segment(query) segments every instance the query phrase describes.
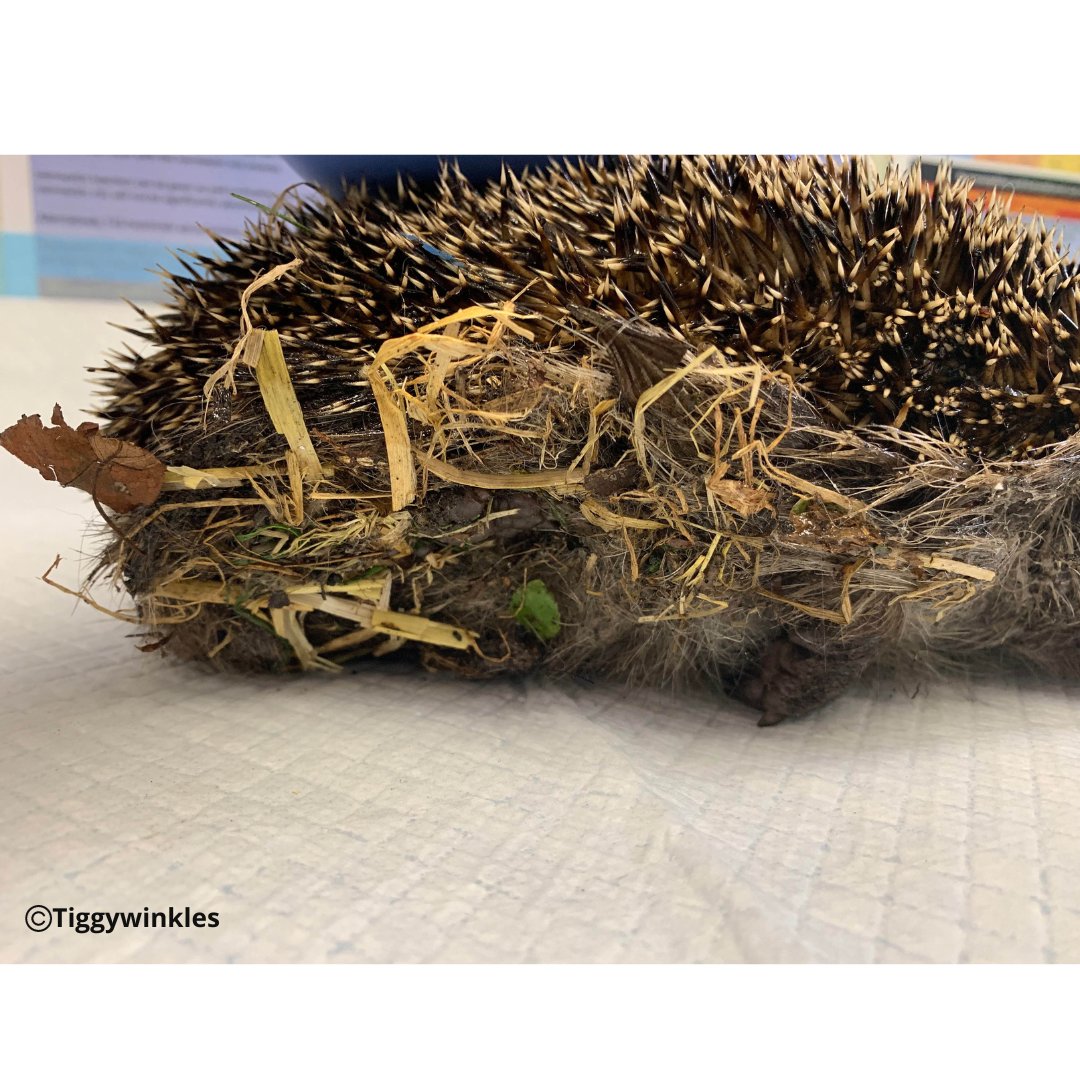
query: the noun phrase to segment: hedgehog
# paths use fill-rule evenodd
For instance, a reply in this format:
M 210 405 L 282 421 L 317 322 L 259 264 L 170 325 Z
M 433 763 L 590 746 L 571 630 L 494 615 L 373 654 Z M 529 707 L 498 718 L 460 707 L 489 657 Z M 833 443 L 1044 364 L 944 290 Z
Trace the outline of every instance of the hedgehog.
M 134 598 L 131 612 L 167 654 L 247 671 L 336 670 L 384 655 L 470 679 L 533 673 L 714 689 L 752 706 L 765 726 L 815 710 L 867 675 L 973 670 L 1011 661 L 1069 678 L 1080 674 L 1080 271 L 1051 231 L 940 169 L 933 183 L 894 165 L 881 174 L 861 159 L 672 156 L 563 161 L 474 185 L 450 162 L 432 187 L 401 179 L 393 191 L 287 192 L 236 240 L 213 235 L 214 255 L 188 255 L 165 278 L 170 304 L 130 331 L 141 340 L 100 367 L 102 425 L 78 428 L 87 449 L 77 473 L 111 526 L 93 577 L 109 576 Z M 117 471 L 120 462 L 154 482 L 136 498 Z

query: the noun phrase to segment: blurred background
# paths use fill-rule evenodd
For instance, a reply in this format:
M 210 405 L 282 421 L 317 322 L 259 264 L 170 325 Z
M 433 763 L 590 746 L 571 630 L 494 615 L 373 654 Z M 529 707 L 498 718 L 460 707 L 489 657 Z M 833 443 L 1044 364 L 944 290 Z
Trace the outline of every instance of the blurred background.
M 245 219 L 259 214 L 256 204 L 271 205 L 284 188 L 306 179 L 333 189 L 343 176 L 376 184 L 392 184 L 399 169 L 429 180 L 436 167 L 436 158 L 419 156 L 328 157 L 135 155 L 53 156 L 0 156 L 0 295 L 115 298 L 149 301 L 163 298 L 156 267 L 177 268 L 174 252 L 211 250 L 213 246 L 202 226 L 226 236 L 240 234 Z M 953 159 L 955 172 L 975 179 L 974 197 L 996 190 L 1012 197 L 1012 209 L 1028 215 L 1039 214 L 1057 229 L 1066 246 L 1080 253 L 1080 155 L 1007 156 L 959 156 Z M 497 175 L 503 160 L 496 156 L 461 157 L 463 169 L 476 182 Z M 922 173 L 932 183 L 939 163 L 926 158 Z M 544 158 L 515 156 L 504 159 L 515 168 Z M 890 158 L 876 157 L 880 169 Z
M 306 179 L 333 191 L 345 177 L 375 185 L 392 185 L 400 171 L 430 182 L 438 167 L 438 158 L 418 155 L 314 156 L 50 155 L 46 156 L 0 156 L 0 295 L 112 298 L 155 301 L 164 298 L 156 268 L 179 269 L 174 253 L 211 251 L 214 247 L 204 228 L 226 237 L 241 234 L 245 219 L 259 215 L 259 204 L 270 207 L 285 188 Z M 466 155 L 460 159 L 464 172 L 477 183 L 498 174 L 503 161 L 516 169 L 544 157 Z

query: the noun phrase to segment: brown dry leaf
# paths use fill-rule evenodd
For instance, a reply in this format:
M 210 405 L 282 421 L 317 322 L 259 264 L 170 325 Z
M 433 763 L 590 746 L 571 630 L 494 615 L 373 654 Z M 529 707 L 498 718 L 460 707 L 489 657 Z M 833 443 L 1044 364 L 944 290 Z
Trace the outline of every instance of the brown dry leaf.
M 98 424 L 87 421 L 74 430 L 65 421 L 58 403 L 51 416 L 52 427 L 44 427 L 39 414 L 24 416 L 19 422 L 0 433 L 0 444 L 26 464 L 37 469 L 45 479 L 57 481 L 63 486 L 74 486 L 91 494 L 99 503 L 121 513 L 152 504 L 159 495 L 165 473 L 165 465 L 149 452 L 131 443 L 100 435 Z
M 721 502 L 743 517 L 747 517 L 759 511 L 774 508 L 772 495 L 765 489 L 756 488 L 739 481 L 723 478 L 714 474 L 707 482 L 706 486 Z

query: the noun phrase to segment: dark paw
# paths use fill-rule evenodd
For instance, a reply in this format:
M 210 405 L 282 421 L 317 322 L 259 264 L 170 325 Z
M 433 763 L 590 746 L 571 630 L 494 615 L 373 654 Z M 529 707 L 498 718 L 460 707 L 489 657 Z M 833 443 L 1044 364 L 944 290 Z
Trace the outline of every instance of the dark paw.
M 768 727 L 812 711 L 843 693 L 864 671 L 873 651 L 865 647 L 856 648 L 838 638 L 823 640 L 820 649 L 813 649 L 783 636 L 772 641 L 760 655 L 756 664 L 735 681 L 731 689 L 732 695 L 762 712 L 757 726 Z
M 757 726 L 764 727 L 773 726 L 800 711 L 800 700 L 806 697 L 809 687 L 806 683 L 816 655 L 784 637 L 770 643 L 760 657 L 756 667 L 734 685 L 734 695 L 749 705 L 762 711 Z

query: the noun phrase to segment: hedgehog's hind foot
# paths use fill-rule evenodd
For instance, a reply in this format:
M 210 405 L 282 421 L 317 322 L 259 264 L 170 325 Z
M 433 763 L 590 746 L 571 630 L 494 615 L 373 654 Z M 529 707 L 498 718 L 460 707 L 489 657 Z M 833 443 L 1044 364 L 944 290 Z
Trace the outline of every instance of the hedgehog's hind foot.
M 827 638 L 816 648 L 804 639 L 796 640 L 786 634 L 769 642 L 755 664 L 734 681 L 731 689 L 732 695 L 760 711 L 758 727 L 771 727 L 786 719 L 798 717 L 819 707 L 840 696 L 862 675 L 872 656 L 872 651 L 862 647 L 854 647 L 838 638 Z

